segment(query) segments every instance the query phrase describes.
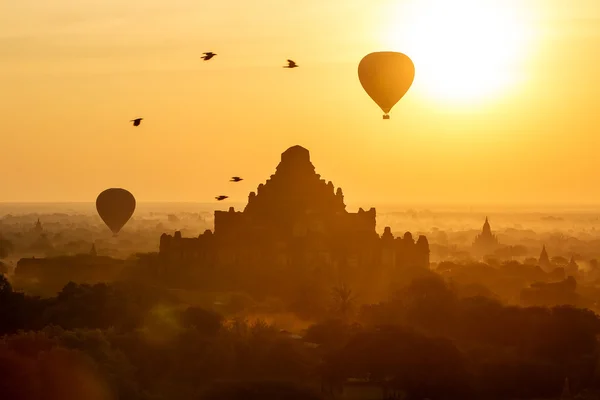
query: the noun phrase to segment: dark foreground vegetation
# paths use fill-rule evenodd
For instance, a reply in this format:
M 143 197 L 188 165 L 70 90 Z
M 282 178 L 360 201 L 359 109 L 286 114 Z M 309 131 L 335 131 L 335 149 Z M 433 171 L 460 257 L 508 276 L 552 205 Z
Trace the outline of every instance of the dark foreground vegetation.
M 313 324 L 300 335 L 291 334 L 260 320 L 228 319 L 214 311 L 186 306 L 166 291 L 157 288 L 124 283 L 87 285 L 67 284 L 55 297 L 42 299 L 15 292 L 3 275 L 0 279 L 0 329 L 3 336 L 0 346 L 0 392 L 3 398 L 17 400 L 46 399 L 317 399 L 337 397 L 354 385 L 371 385 L 390 395 L 401 394 L 409 399 L 520 399 L 559 398 L 567 379 L 570 392 L 582 398 L 599 398 L 595 390 L 600 388 L 600 356 L 597 336 L 600 332 L 600 319 L 591 311 L 571 307 L 537 308 L 508 307 L 486 297 L 461 297 L 441 279 L 434 277 L 416 279 L 387 301 L 363 307 L 350 314 L 352 296 L 337 295 L 345 304 L 338 308 L 338 313 Z

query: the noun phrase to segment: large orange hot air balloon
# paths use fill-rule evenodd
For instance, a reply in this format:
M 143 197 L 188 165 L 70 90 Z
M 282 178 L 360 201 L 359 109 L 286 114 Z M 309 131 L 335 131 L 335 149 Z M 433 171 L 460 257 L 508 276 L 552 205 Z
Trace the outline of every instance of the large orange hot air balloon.
M 109 188 L 98 195 L 96 203 L 97 212 L 105 223 L 113 233 L 116 236 L 125 224 L 126 224 L 133 214 L 136 206 L 136 201 L 133 195 L 127 190 L 119 188 Z
M 375 52 L 369 54 L 362 59 L 358 67 L 358 73 L 361 84 L 367 93 L 384 112 L 383 119 L 389 119 L 389 113 L 396 103 L 404 96 L 411 86 L 413 82 L 415 74 L 415 68 L 411 59 L 403 53 L 393 52 Z

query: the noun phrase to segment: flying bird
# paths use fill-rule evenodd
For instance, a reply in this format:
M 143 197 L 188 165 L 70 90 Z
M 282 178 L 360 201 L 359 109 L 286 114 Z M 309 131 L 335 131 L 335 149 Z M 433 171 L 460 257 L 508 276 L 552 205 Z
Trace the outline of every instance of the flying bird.
M 299 66 L 292 60 L 288 59 L 288 61 L 287 59 L 288 65 L 283 67 L 284 68 L 296 68 Z
M 206 61 L 207 61 L 211 59 L 215 56 L 218 55 L 212 52 L 206 52 L 205 51 L 204 56 L 200 57 Z
M 140 125 L 140 124 L 143 119 L 144 118 L 136 118 L 136 119 L 129 121 L 134 123 L 132 125 L 136 127 Z
M 243 178 L 235 176 L 231 178 L 230 182 L 239 182 L 243 180 Z
M 220 195 L 222 196 L 218 196 L 214 198 L 219 201 L 220 201 L 224 200 L 228 198 L 228 196 Z

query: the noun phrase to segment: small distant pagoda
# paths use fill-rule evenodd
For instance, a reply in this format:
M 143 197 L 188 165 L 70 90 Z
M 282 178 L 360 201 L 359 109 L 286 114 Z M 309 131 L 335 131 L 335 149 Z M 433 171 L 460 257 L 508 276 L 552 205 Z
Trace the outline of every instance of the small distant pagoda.
M 43 233 L 44 230 L 42 225 L 40 219 L 38 218 L 33 230 L 34 230 L 35 233 L 39 234 Z
M 475 252 L 481 255 L 486 255 L 492 253 L 500 247 L 497 237 L 492 233 L 488 218 L 486 216 L 485 222 L 483 226 L 482 233 L 478 235 L 475 239 L 473 244 L 473 248 Z
M 543 268 L 541 269 L 548 270 L 549 270 L 551 266 L 551 262 L 544 244 L 538 261 L 538 265 Z

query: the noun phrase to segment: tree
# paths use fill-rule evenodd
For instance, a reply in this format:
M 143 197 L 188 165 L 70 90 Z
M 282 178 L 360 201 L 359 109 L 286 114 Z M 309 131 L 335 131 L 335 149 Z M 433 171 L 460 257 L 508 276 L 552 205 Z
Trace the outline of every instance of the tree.
M 395 294 L 395 298 L 392 304 L 398 311 L 403 314 L 409 324 L 420 327 L 430 332 L 439 334 L 453 328 L 453 324 L 458 300 L 456 293 L 439 277 L 426 278 L 416 279 L 407 287 Z
M 188 307 L 182 314 L 182 322 L 186 328 L 193 328 L 204 335 L 213 336 L 217 334 L 222 327 L 224 319 L 221 315 L 215 312 L 196 307 Z
M 329 357 L 323 369 L 324 375 L 329 379 L 335 380 L 366 377 L 375 384 L 386 380 L 395 390 L 401 390 L 418 399 L 427 398 L 466 399 L 470 393 L 469 377 L 465 362 L 461 353 L 450 341 L 426 337 L 412 330 L 393 326 L 389 326 L 359 333 L 354 336 L 346 346 Z
M 356 295 L 354 295 L 352 290 L 343 282 L 339 287 L 335 287 L 332 291 L 333 311 L 343 319 L 346 320 L 351 317 L 355 310 Z
M 14 246 L 12 242 L 8 240 L 1 237 L 0 238 L 0 259 L 3 259 L 9 256 L 14 250 Z
M 4 298 L 9 295 L 13 293 L 13 289 L 12 286 L 4 274 L 0 273 L 0 298 Z

